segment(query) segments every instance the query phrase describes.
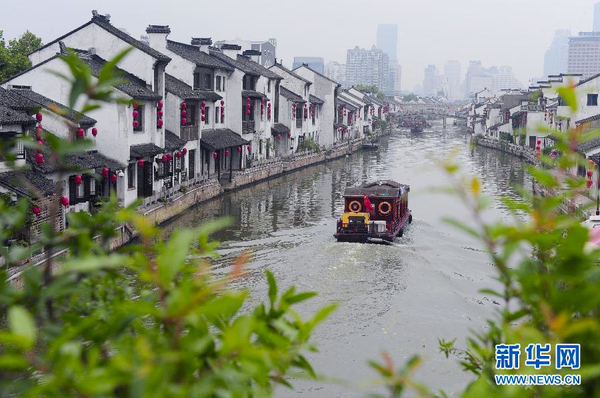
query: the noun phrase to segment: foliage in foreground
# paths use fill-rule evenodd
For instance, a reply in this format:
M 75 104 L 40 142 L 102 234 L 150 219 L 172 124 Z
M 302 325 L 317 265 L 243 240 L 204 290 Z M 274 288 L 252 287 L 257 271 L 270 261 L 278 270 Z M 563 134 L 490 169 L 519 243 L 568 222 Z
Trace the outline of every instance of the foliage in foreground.
M 248 291 L 230 289 L 230 282 L 243 276 L 242 267 L 249 257 L 245 254 L 236 259 L 227 275 L 216 277 L 211 272 L 211 259 L 216 256 L 217 243 L 209 240 L 210 234 L 225 225 L 226 221 L 211 222 L 193 230 L 176 231 L 167 241 L 133 206 L 120 208 L 114 195 L 97 214 L 68 213 L 69 228 L 58 234 L 48 223 L 44 225 L 38 248 L 43 247 L 48 256 L 42 267 L 30 267 L 21 274 L 22 289 L 7 283 L 7 269 L 0 270 L 0 395 L 64 397 L 69 396 L 167 397 L 172 396 L 266 396 L 279 384 L 290 387 L 288 378 L 296 372 L 313 379 L 316 375 L 304 354 L 316 350 L 310 341 L 312 330 L 333 310 L 334 304 L 324 308 L 304 321 L 294 310 L 295 305 L 316 295 L 309 292 L 297 293 L 293 287 L 280 294 L 273 276 L 267 271 L 269 303 L 242 310 Z M 122 102 L 110 88 L 120 80 L 113 67 L 126 54 L 126 50 L 107 65 L 96 81 L 90 71 L 74 54 L 61 57 L 68 64 L 72 76 L 62 76 L 72 84 L 69 106 L 73 107 L 83 95 L 83 111 L 98 109 L 105 102 Z M 5 241 L 27 225 L 31 210 L 27 199 L 9 207 L 0 197 L 0 239 Z M 91 143 L 86 140 L 70 141 L 56 138 L 50 142 L 60 181 L 71 172 L 65 160 L 68 155 L 88 149 Z M 139 243 L 110 252 L 109 244 L 118 226 L 129 223 L 139 234 Z M 29 255 L 20 247 L 7 247 L 2 252 L 9 266 Z M 51 208 L 52 218 L 61 217 L 57 197 Z M 59 259 L 52 258 L 52 253 L 67 249 L 68 255 Z M 66 127 L 72 130 L 77 123 Z

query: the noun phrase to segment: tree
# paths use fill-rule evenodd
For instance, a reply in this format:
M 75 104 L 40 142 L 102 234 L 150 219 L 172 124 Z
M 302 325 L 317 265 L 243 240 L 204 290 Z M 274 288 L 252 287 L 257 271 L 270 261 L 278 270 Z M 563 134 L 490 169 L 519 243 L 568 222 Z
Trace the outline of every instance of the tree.
M 31 66 L 31 63 L 28 57 L 29 54 L 39 48 L 42 44 L 42 39 L 27 30 L 20 38 L 10 40 L 8 46 L 6 46 L 6 42 L 3 36 L 3 31 L 0 30 L 0 81 L 5 80 L 25 70 Z
M 407 102 L 414 101 L 418 100 L 418 95 L 417 97 L 414 93 L 410 93 L 410 94 L 405 95 L 402 99 L 403 102 Z

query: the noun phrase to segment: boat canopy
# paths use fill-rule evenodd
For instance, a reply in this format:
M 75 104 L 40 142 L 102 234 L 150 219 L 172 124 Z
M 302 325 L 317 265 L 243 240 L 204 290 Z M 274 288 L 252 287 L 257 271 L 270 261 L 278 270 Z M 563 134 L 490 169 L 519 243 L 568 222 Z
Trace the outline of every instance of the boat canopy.
M 362 184 L 362 185 L 354 187 L 350 187 L 345 190 L 344 196 L 359 196 L 361 197 L 365 195 L 371 197 L 396 197 L 401 196 L 410 191 L 410 187 L 405 184 L 401 184 L 391 180 L 383 180 L 374 182 Z

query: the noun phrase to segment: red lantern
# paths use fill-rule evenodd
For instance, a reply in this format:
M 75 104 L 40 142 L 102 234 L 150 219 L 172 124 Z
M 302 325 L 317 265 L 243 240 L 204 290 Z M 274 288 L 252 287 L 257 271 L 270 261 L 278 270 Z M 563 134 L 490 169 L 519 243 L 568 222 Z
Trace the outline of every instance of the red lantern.
M 111 180 L 113 183 L 117 182 L 117 176 L 116 174 L 112 174 L 111 176 Z
M 158 127 L 162 127 L 164 123 L 163 120 L 158 120 L 157 123 Z
M 220 102 L 221 106 L 224 106 L 225 103 L 224 100 L 221 100 Z
M 206 112 L 206 109 L 204 108 L 201 109 L 201 113 L 203 116 Z
M 185 102 L 184 101 L 181 105 L 182 110 L 183 109 L 186 109 L 187 107 L 187 103 Z
M 590 178 L 593 176 L 593 172 L 590 170 L 588 170 L 587 173 L 587 177 Z
M 133 109 L 138 109 L 138 105 L 137 102 L 134 101 L 132 105 L 133 105 Z
M 77 135 L 81 138 L 83 138 L 85 134 L 84 130 L 83 128 L 79 128 L 77 132 Z
M 203 115 L 201 118 L 202 122 L 205 122 L 206 121 L 206 117 Z
M 66 207 L 69 206 L 69 198 L 64 196 L 63 195 L 60 199 L 62 205 Z
M 267 106 L 269 107 L 267 108 L 271 108 L 271 103 L 269 102 Z
M 251 145 L 247 145 L 247 150 L 250 151 L 251 151 Z
M 183 148 L 183 154 L 186 155 L 188 151 L 187 148 Z
M 228 149 L 226 149 L 225 152 L 225 156 L 229 156 L 230 153 Z
M 249 102 L 250 104 L 251 100 L 248 96 L 247 101 L 248 104 Z
M 202 101 L 201 103 L 201 107 L 204 108 L 206 105 L 205 101 Z
M 41 122 L 43 118 L 42 114 L 39 112 L 37 112 L 36 115 L 36 120 L 39 122 Z
M 587 180 L 587 183 L 586 184 L 588 189 L 591 188 L 592 184 L 593 184 L 592 180 Z
M 134 120 L 133 122 L 133 126 L 134 128 L 138 128 L 139 124 L 137 120 Z
M 133 118 L 136 119 L 139 115 L 138 111 L 136 110 L 134 110 L 133 113 Z
M 37 143 L 41 145 L 43 145 L 43 141 L 44 140 L 40 139 L 36 141 L 38 142 Z
M 158 101 L 157 105 L 158 109 L 162 109 L 163 107 L 163 103 L 162 101 Z
M 163 155 L 162 158 L 162 162 L 165 163 L 169 160 L 168 159 L 167 155 Z
M 288 133 L 288 138 L 291 138 L 292 134 L 290 133 Z
M 536 148 L 537 151 L 540 151 L 541 149 L 540 145 L 539 147 L 538 145 Z
M 163 113 L 162 111 L 158 111 L 157 114 L 158 117 L 161 118 L 163 117 Z
M 109 170 L 109 169 L 105 167 L 104 167 L 101 172 L 102 176 L 106 178 L 107 176 L 108 178 Z
M 172 160 L 172 154 L 170 153 L 168 154 L 167 155 L 167 159 L 168 161 Z
M 93 128 L 92 130 L 92 134 L 95 138 L 97 136 L 98 132 L 97 128 Z
M 537 144 L 540 145 L 541 144 L 541 140 L 537 140 Z
M 81 185 L 82 181 L 82 176 L 80 175 L 76 175 L 74 179 L 75 184 L 77 185 Z
M 188 124 L 187 123 L 187 122 L 186 118 L 182 118 L 181 120 L 181 124 L 184 125 Z
M 213 157 L 215 160 L 218 156 L 217 152 L 213 152 Z
M 42 164 L 44 160 L 43 158 L 43 154 L 39 153 L 37 154 L 36 155 L 36 163 L 41 164 Z
M 239 147 L 238 145 L 237 150 L 240 154 L 242 151 L 242 147 L 240 146 Z
M 39 215 L 41 212 L 41 208 L 39 206 L 35 205 L 32 207 L 32 211 L 35 215 Z
M 38 135 L 42 133 L 43 129 L 41 124 L 37 126 L 35 131 L 36 135 Z
M 247 115 L 250 115 L 251 113 L 249 109 L 247 109 L 246 112 Z
M 281 139 L 281 135 L 279 133 L 277 136 L 277 139 Z
M 177 152 L 176 155 L 176 156 L 179 160 L 182 156 L 181 152 Z
M 144 159 L 139 159 L 138 162 L 138 166 L 143 167 L 145 163 Z
M 181 116 L 184 117 L 188 114 L 187 113 L 186 110 L 182 110 L 181 112 Z

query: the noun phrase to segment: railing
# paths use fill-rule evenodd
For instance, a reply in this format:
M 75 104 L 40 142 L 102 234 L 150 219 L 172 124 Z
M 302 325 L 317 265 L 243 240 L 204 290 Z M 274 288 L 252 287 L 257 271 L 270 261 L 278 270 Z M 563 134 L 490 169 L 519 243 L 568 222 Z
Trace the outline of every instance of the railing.
M 251 134 L 255 133 L 255 121 L 251 120 L 247 121 L 242 121 L 242 130 L 243 134 Z
M 527 105 L 522 105 L 521 108 L 522 111 L 535 111 L 539 112 L 544 111 L 544 107 L 543 105 L 531 104 L 525 104 Z
M 181 126 L 181 138 L 188 141 L 195 140 L 199 139 L 199 127 L 197 126 Z

